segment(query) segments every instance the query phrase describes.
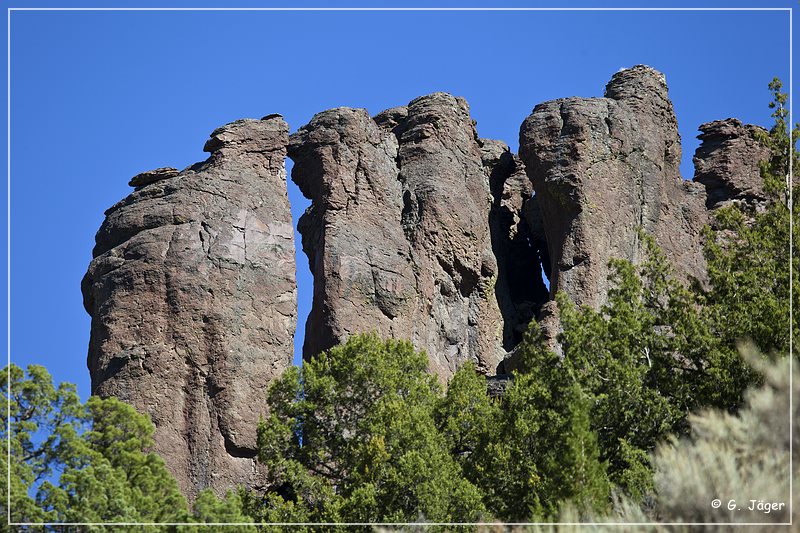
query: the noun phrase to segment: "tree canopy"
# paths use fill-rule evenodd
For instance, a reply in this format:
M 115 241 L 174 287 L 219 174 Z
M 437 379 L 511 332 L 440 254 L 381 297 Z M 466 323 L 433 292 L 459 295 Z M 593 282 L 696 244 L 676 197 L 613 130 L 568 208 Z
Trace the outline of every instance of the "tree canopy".
M 288 371 L 272 386 L 268 401 L 271 415 L 258 426 L 259 460 L 266 465 L 272 490 L 256 506 L 258 517 L 267 521 L 339 522 L 477 521 L 486 516 L 478 489 L 464 476 L 461 466 L 450 453 L 447 440 L 437 425 L 435 415 L 443 394 L 436 379 L 426 371 L 427 358 L 407 342 L 379 339 L 373 334 L 357 336 L 297 368 Z
M 10 495 L 11 521 L 15 523 L 103 523 L 252 522 L 241 511 L 241 504 L 236 493 L 221 500 L 208 491 L 201 494 L 190 512 L 175 480 L 167 470 L 162 459 L 151 451 L 153 428 L 149 418 L 136 412 L 134 408 L 114 398 L 92 397 L 82 404 L 72 384 L 63 383 L 56 387 L 45 367 L 30 365 L 26 372 L 12 364 L 2 371 L 11 378 L 11 388 L 4 379 L 0 385 L 3 413 L 10 412 L 10 435 L 4 422 L 0 432 L 3 450 L 10 446 L 11 486 L 7 486 L 7 461 L 0 462 L 0 493 Z M 3 531 L 14 531 L 6 522 L 7 512 L 5 496 L 0 504 L 3 520 Z M 102 527 L 82 527 L 81 531 L 106 530 Z M 143 531 L 142 527 L 132 526 L 120 530 Z M 153 526 L 145 529 L 155 531 L 162 528 Z

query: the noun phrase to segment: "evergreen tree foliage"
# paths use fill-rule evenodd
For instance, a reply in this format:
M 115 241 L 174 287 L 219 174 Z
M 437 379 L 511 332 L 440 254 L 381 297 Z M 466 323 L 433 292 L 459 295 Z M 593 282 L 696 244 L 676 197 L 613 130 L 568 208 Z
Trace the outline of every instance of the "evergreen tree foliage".
M 57 473 L 56 469 L 62 465 L 61 458 L 70 448 L 83 423 L 84 415 L 74 385 L 62 384 L 56 388 L 44 367 L 36 365 L 29 366 L 27 380 L 22 369 L 13 365 L 3 371 L 3 376 L 8 376 L 12 386 L 10 392 L 5 378 L 0 385 L 2 396 L 0 410 L 4 419 L 0 434 L 4 452 L 10 448 L 11 456 L 10 465 L 6 460 L 0 461 L 0 490 L 4 495 L 10 493 L 11 520 L 17 522 L 41 522 L 57 520 L 57 515 L 53 510 L 46 512 L 28 492 L 30 487 L 37 486 Z M 0 506 L 3 516 L 7 516 L 6 499 L 2 498 Z M 7 429 L 7 422 L 11 428 L 10 443 Z M 11 485 L 7 486 L 9 465 Z M 6 420 L 7 412 L 11 417 Z M 6 524 L 7 531 L 12 531 Z
M 797 431 L 790 433 L 790 420 L 797 421 L 800 411 L 796 401 L 790 411 L 790 395 L 800 393 L 800 373 L 794 364 L 793 391 L 790 386 L 788 357 L 783 357 L 769 364 L 752 348 L 744 348 L 748 360 L 758 369 L 764 385 L 747 391 L 745 405 L 735 416 L 723 411 L 706 410 L 690 416 L 691 430 L 689 437 L 681 439 L 673 437 L 659 447 L 654 455 L 656 502 L 653 514 L 663 520 L 710 522 L 790 522 L 789 506 L 790 500 L 789 477 L 793 469 L 797 473 L 800 445 Z M 750 510 L 751 500 L 784 503 L 782 507 L 766 513 L 757 509 Z M 724 498 L 724 504 L 716 509 L 709 504 L 716 498 Z M 729 509 L 730 499 L 737 500 L 738 512 Z M 793 438 L 794 457 L 790 454 L 790 434 Z
M 790 218 L 789 170 L 798 168 L 797 131 L 788 133 L 786 98 L 777 79 L 771 83 L 774 126 L 760 138 L 772 155 L 760 166 L 768 201 L 757 204 L 739 203 L 717 210 L 713 228 L 706 231 L 709 285 L 689 288 L 674 279 L 667 260 L 649 235 L 640 235 L 647 253 L 639 264 L 613 259 L 607 303 L 598 310 L 573 305 L 565 295 L 559 294 L 561 356 L 548 350 L 537 324 L 533 323 L 517 350 L 520 366 L 501 397 L 489 397 L 484 379 L 469 362 L 456 372 L 445 390 L 427 370 L 427 357 L 405 341 L 379 340 L 375 334 L 357 335 L 299 367 L 290 368 L 271 386 L 267 400 L 270 415 L 258 425 L 258 459 L 267 474 L 267 488 L 263 492 L 231 491 L 222 500 L 208 490 L 199 495 L 191 511 L 161 459 L 151 453 L 153 428 L 148 419 L 117 399 L 91 398 L 83 405 L 71 384 L 55 386 L 43 366 L 10 367 L 11 387 L 2 382 L 2 412 L 10 411 L 10 434 L 3 425 L 0 436 L 13 455 L 10 465 L 0 461 L 0 489 L 10 494 L 14 522 L 230 522 L 242 524 L 228 531 L 255 531 L 248 523 L 383 522 L 443 522 L 569 520 L 589 519 L 614 521 L 764 519 L 740 513 L 733 517 L 710 506 L 713 497 L 781 499 L 786 485 L 788 392 L 785 365 L 778 356 L 789 351 L 789 299 L 800 303 L 799 260 L 795 257 L 790 291 L 789 236 L 798 215 Z M 741 358 L 737 346 L 747 338 L 766 356 Z M 762 382 L 759 392 L 744 392 Z M 786 512 L 768 519 L 788 519 Z
M 520 350 L 523 371 L 517 373 L 501 399 L 496 401 L 488 398 L 482 376 L 478 377 L 471 365 L 467 365 L 458 372 L 451 381 L 440 412 L 443 429 L 450 439 L 452 453 L 461 463 L 467 478 L 481 488 L 487 508 L 499 519 L 506 521 L 526 521 L 556 516 L 562 502 L 570 501 L 578 506 L 599 510 L 605 508 L 610 490 L 605 464 L 601 463 L 595 434 L 589 427 L 589 407 L 588 400 L 571 373 L 554 354 L 543 348 L 539 327 L 533 323 Z
M 144 453 L 152 444 L 153 426 L 147 418 L 139 414 L 130 406 L 114 398 L 104 399 L 92 396 L 85 405 L 86 414 L 84 420 L 90 424 L 88 431 L 67 441 L 59 461 L 63 467 L 57 486 L 47 480 L 38 491 L 37 500 L 46 511 L 53 511 L 59 522 L 184 522 L 188 520 L 185 500 L 178 490 L 177 483 L 167 471 L 162 459 L 153 453 Z
M 7 488 L 8 466 L 6 460 L 0 461 L 0 491 L 4 495 L 9 491 L 11 499 L 11 521 L 35 523 L 81 522 L 100 523 L 142 523 L 207 521 L 222 522 L 233 521 L 252 522 L 250 518 L 241 514 L 241 503 L 234 494 L 221 502 L 210 492 L 202 493 L 196 502 L 194 515 L 189 514 L 186 501 L 159 456 L 148 451 L 153 445 L 153 426 L 149 419 L 115 398 L 103 399 L 94 396 L 82 405 L 73 384 L 53 385 L 52 378 L 42 366 L 30 365 L 26 372 L 12 364 L 2 372 L 12 378 L 10 391 L 4 378 L 1 385 L 3 424 L 0 434 L 3 449 L 10 445 L 11 486 Z M 117 526 L 120 531 L 161 531 L 161 527 Z M 14 531 L 6 522 L 7 512 L 5 496 L 0 506 L 3 517 L 3 531 Z M 102 531 L 104 527 L 74 526 L 75 531 Z M 5 412 L 10 412 L 10 435 L 6 428 Z M 54 525 L 47 530 L 61 530 Z
M 800 369 L 795 362 L 791 381 L 788 357 L 777 358 L 771 361 L 751 345 L 742 347 L 745 360 L 758 370 L 763 385 L 749 389 L 745 395 L 745 403 L 736 414 L 717 409 L 703 410 L 690 416 L 691 432 L 684 438 L 671 437 L 658 446 L 651 459 L 655 469 L 654 498 L 649 506 L 644 507 L 626 497 L 615 498 L 613 512 L 604 514 L 598 513 L 587 517 L 567 506 L 558 519 L 562 522 L 575 522 L 581 519 L 604 523 L 637 523 L 634 527 L 615 526 L 613 531 L 659 532 L 730 531 L 736 529 L 756 532 L 789 531 L 792 527 L 778 525 L 798 521 L 800 517 L 800 500 L 795 493 L 790 510 L 789 476 L 793 471 L 795 480 L 800 472 L 800 437 L 797 431 L 790 433 L 790 421 L 800 419 L 800 406 L 796 401 L 790 406 L 790 395 L 797 397 L 800 392 Z M 532 532 L 557 531 L 562 533 L 584 530 L 577 526 L 532 527 Z M 705 524 L 701 526 L 663 526 L 657 523 L 695 522 Z M 747 526 L 717 525 L 722 523 L 747 524 Z M 719 506 L 711 505 L 714 500 L 719 500 Z M 769 513 L 763 503 L 769 503 Z M 641 523 L 656 523 L 647 527 Z
M 607 303 L 598 311 L 585 307 L 578 309 L 562 293 L 558 297 L 563 332 L 560 336 L 564 357 L 564 366 L 570 369 L 582 389 L 590 397 L 591 428 L 597 432 L 602 459 L 608 462 L 610 479 L 637 499 L 643 498 L 652 488 L 648 452 L 669 433 L 686 433 L 688 413 L 700 406 L 737 406 L 746 383 L 741 380 L 747 371 L 735 352 L 720 347 L 709 321 L 692 293 L 672 278 L 668 265 L 650 237 L 644 236 L 649 255 L 638 269 L 629 262 L 616 260 L 611 263 L 613 288 L 609 291 Z
M 800 221 L 800 213 L 789 208 L 789 165 L 796 177 L 798 169 L 798 155 L 796 143 L 800 131 L 796 128 L 789 135 L 788 124 L 787 94 L 781 92 L 781 82 L 776 78 L 768 85 L 774 96 L 770 106 L 773 110 L 774 124 L 769 132 L 760 136 L 760 141 L 771 150 L 771 157 L 761 163 L 761 174 L 768 199 L 764 208 L 756 209 L 749 205 L 735 204 L 718 210 L 716 217 L 716 231 L 706 231 L 708 270 L 711 287 L 707 294 L 706 306 L 713 317 L 716 333 L 733 350 L 738 339 L 751 339 L 762 352 L 784 354 L 789 352 L 789 297 L 796 306 L 800 299 L 800 256 L 795 253 L 793 259 L 793 294 L 789 294 L 790 223 L 796 230 Z M 792 184 L 794 191 L 793 197 L 797 197 L 799 189 Z M 798 321 L 791 326 L 798 335 Z
M 796 169 L 798 160 L 795 144 L 797 129 L 790 138 L 787 128 L 786 97 L 777 78 L 771 84 L 774 127 L 759 140 L 771 149 L 771 157 L 760 166 L 768 201 L 759 207 L 738 202 L 716 212 L 715 230 L 706 230 L 709 288 L 694 287 L 693 291 L 674 280 L 667 261 L 650 236 L 642 235 L 648 253 L 639 268 L 626 261 L 612 260 L 612 285 L 606 306 L 596 312 L 588 308 L 576 309 L 563 294 L 557 296 L 561 315 L 564 363 L 573 369 L 583 390 L 592 398 L 591 427 L 597 431 L 602 459 L 608 461 L 610 479 L 638 502 L 652 491 L 652 466 L 648 454 L 668 435 L 687 435 L 689 414 L 700 408 L 715 407 L 734 412 L 741 406 L 745 389 L 759 381 L 759 375 L 739 357 L 736 346 L 743 339 L 751 339 L 763 352 L 786 353 L 789 349 L 789 246 L 790 214 L 788 180 L 790 164 Z M 794 257 L 794 302 L 799 301 L 800 285 L 797 280 L 799 263 Z
M 243 489 L 229 490 L 224 498 L 218 498 L 209 488 L 199 494 L 193 505 L 192 521 L 202 525 L 191 527 L 181 527 L 180 532 L 194 532 L 198 533 L 209 531 L 209 527 L 222 529 L 227 533 L 254 533 L 260 529 L 252 525 L 245 525 L 207 526 L 201 524 L 226 523 L 224 524 L 251 524 L 255 521 L 244 512 L 245 506 L 246 493 Z
M 450 454 L 446 439 L 436 426 L 435 413 L 442 394 L 436 379 L 426 371 L 427 359 L 424 353 L 415 352 L 410 343 L 390 340 L 383 342 L 373 334 L 356 336 L 298 368 L 291 369 L 271 387 L 268 399 L 271 415 L 259 425 L 258 437 L 259 459 L 266 467 L 273 489 L 255 503 L 255 515 L 267 522 L 303 521 L 308 522 L 342 522 L 475 521 L 486 515 L 478 489 L 464 477 L 461 467 Z
M 558 358 L 540 346 L 538 326 L 533 325 L 522 358 L 530 372 L 518 373 L 500 401 L 487 396 L 485 380 L 469 363 L 457 371 L 443 395 L 434 377 L 426 373 L 426 357 L 404 342 L 379 340 L 375 335 L 356 336 L 298 369 L 291 369 L 273 386 L 269 395 L 270 417 L 259 426 L 259 458 L 269 471 L 271 489 L 261 496 L 250 495 L 246 504 L 249 513 L 266 522 L 324 522 L 486 521 L 490 516 L 507 521 L 523 521 L 556 515 L 563 500 L 595 512 L 606 508 L 611 488 L 594 433 L 589 426 L 589 401 L 569 372 L 565 372 Z

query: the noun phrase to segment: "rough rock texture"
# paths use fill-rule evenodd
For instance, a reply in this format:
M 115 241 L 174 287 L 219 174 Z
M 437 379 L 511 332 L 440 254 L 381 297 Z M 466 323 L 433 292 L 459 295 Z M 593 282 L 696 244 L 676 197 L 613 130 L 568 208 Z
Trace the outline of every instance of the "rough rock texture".
M 220 492 L 239 483 L 258 487 L 259 477 L 254 461 L 257 420 L 265 407 L 265 394 L 269 381 L 291 365 L 296 314 L 296 295 L 293 230 L 286 189 L 285 157 L 289 128 L 278 115 L 263 119 L 238 121 L 214 131 L 204 149 L 212 154 L 207 160 L 181 171 L 162 169 L 138 175 L 132 182 L 138 189 L 106 212 L 106 218 L 97 234 L 94 258 L 82 283 L 85 307 L 93 319 L 88 359 L 94 395 L 118 397 L 151 416 L 156 428 L 156 449 L 177 479 L 184 493 L 192 499 L 201 488 L 211 487 Z
M 508 388 L 511 384 L 513 379 L 513 376 L 509 374 L 499 374 L 494 376 L 487 376 L 486 381 L 487 393 L 489 397 L 494 398 L 502 397 L 506 392 Z
M 767 133 L 763 128 L 753 125 L 745 125 L 735 118 L 705 123 L 699 127 L 701 144 L 696 151 L 693 158 L 695 169 L 694 181 L 705 185 L 707 196 L 706 206 L 711 210 L 735 201 L 757 204 L 766 200 L 763 190 L 763 180 L 760 174 L 759 162 L 768 158 L 771 152 L 759 142 L 757 136 L 759 132 Z
M 176 176 L 179 172 L 178 170 L 172 167 L 164 167 L 148 171 L 138 174 L 131 179 L 128 184 L 129 186 L 139 188 L 161 180 Z
M 638 228 L 654 236 L 680 277 L 705 280 L 700 234 L 710 211 L 734 201 L 757 205 L 763 198 L 757 162 L 768 154 L 755 140 L 759 129 L 732 119 L 702 125 L 694 182 L 683 181 L 679 174 L 681 151 L 676 119 L 663 74 L 642 65 L 614 74 L 602 98 L 565 98 L 537 105 L 520 129 L 520 158 L 510 153 L 506 143 L 479 138 L 465 100 L 437 92 L 372 117 L 363 109 L 339 108 L 321 112 L 291 137 L 280 115 L 235 122 L 213 132 L 205 147 L 210 159 L 181 171 L 168 167 L 141 173 L 129 181 L 136 191 L 107 211 L 82 288 L 86 310 L 93 316 L 89 355 L 93 394 L 118 397 L 151 416 L 156 426 L 156 448 L 191 499 L 205 486 L 221 492 L 239 483 L 258 488 L 262 478 L 254 462 L 256 427 L 269 383 L 291 364 L 296 313 L 293 230 L 287 197 L 284 160 L 287 153 L 295 162 L 291 177 L 312 203 L 298 224 L 314 280 L 313 305 L 306 324 L 304 358 L 310 358 L 356 333 L 375 330 L 381 336 L 408 339 L 428 353 L 431 371 L 445 380 L 465 361 L 473 361 L 486 376 L 490 395 L 502 395 L 519 363 L 515 349 L 531 319 L 536 317 L 549 347 L 558 351 L 559 313 L 552 295 L 564 290 L 576 303 L 599 307 L 607 300 L 609 259 L 616 257 L 638 262 L 644 253 Z M 548 292 L 541 272 L 551 281 Z
M 608 260 L 617 257 L 637 262 L 643 253 L 637 227 L 653 235 L 681 276 L 704 279 L 704 264 L 701 251 L 700 234 L 706 218 L 704 189 L 700 184 L 682 181 L 679 172 L 681 149 L 676 120 L 663 74 L 642 65 L 616 73 L 607 86 L 604 98 L 565 98 L 537 105 L 520 129 L 520 155 L 534 186 L 549 249 L 551 294 L 563 290 L 577 303 L 598 307 L 605 302 L 608 286 Z
M 503 356 L 503 322 L 493 287 L 499 272 L 488 223 L 493 202 L 488 178 L 502 149 L 487 146 L 478 137 L 465 100 L 442 93 L 436 93 L 413 100 L 407 107 L 393 108 L 371 118 L 364 109 L 337 108 L 320 113 L 290 138 L 289 155 L 295 162 L 291 177 L 313 204 L 300 221 L 299 228 L 315 281 L 312 310 L 306 326 L 304 357 L 310 357 L 357 332 L 375 330 L 381 335 L 408 339 L 429 354 L 431 371 L 447 379 L 464 360 L 473 360 L 484 373 L 493 373 Z M 488 158 L 486 168 L 481 157 Z
M 546 242 L 537 224 L 541 222 L 538 212 L 538 204 L 533 196 L 533 188 L 520 159 L 510 153 L 506 144 L 499 141 L 485 140 L 482 147 L 483 163 L 488 170 L 493 203 L 489 215 L 489 222 L 493 250 L 498 266 L 498 274 L 495 286 L 495 292 L 503 320 L 503 348 L 509 352 L 521 341 L 529 323 L 537 315 L 542 304 L 548 300 L 548 291 L 540 274 L 542 262 L 547 261 Z

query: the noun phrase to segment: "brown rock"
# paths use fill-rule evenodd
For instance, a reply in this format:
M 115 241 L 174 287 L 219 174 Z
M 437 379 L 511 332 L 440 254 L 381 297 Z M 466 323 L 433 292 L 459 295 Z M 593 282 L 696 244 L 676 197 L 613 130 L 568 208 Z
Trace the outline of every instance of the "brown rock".
M 304 357 L 308 358 L 334 345 L 351 334 L 372 329 L 386 335 L 401 334 L 409 323 L 396 324 L 395 318 L 408 316 L 413 308 L 416 286 L 410 248 L 401 228 L 402 195 L 394 159 L 397 154 L 397 139 L 381 130 L 365 110 L 339 108 L 317 114 L 310 123 L 292 136 L 288 152 L 294 161 L 292 178 L 312 204 L 300 220 L 298 228 L 302 236 L 303 249 L 309 258 L 309 267 L 315 278 L 312 309 L 306 324 Z
M 137 174 L 129 182 L 129 186 L 136 187 L 142 187 L 158 181 L 176 176 L 179 172 L 178 170 L 172 167 L 164 167 L 156 169 Z
M 575 302 L 597 308 L 605 302 L 608 289 L 608 260 L 616 257 L 638 262 L 644 253 L 637 228 L 654 236 L 681 277 L 705 278 L 700 235 L 706 220 L 704 191 L 699 185 L 682 181 L 679 173 L 680 143 L 675 116 L 663 74 L 642 65 L 616 73 L 607 86 L 605 98 L 567 98 L 539 104 L 522 125 L 520 133 L 520 155 L 534 186 L 548 245 L 550 261 L 550 292 L 565 291 Z
M 558 352 L 559 313 L 552 295 L 563 290 L 577 303 L 599 308 L 606 300 L 610 258 L 640 261 L 644 253 L 639 228 L 654 236 L 680 277 L 705 280 L 700 234 L 710 209 L 731 201 L 760 202 L 763 198 L 757 162 L 767 154 L 755 140 L 759 128 L 731 119 L 702 125 L 694 184 L 679 177 L 681 149 L 676 120 L 663 74 L 642 65 L 615 74 L 602 98 L 567 98 L 539 104 L 521 126 L 519 158 L 502 142 L 479 138 L 465 100 L 437 92 L 371 117 L 364 109 L 336 108 L 318 114 L 292 137 L 280 115 L 235 122 L 214 131 L 206 144 L 210 159 L 182 171 L 165 167 L 137 175 L 129 182 L 137 190 L 107 211 L 82 289 L 86 308 L 93 318 L 88 361 L 95 395 L 118 397 L 151 416 L 156 426 L 156 448 L 190 499 L 207 486 L 219 492 L 238 484 L 258 488 L 263 479 L 254 462 L 256 426 L 268 384 L 291 364 L 296 311 L 293 234 L 286 190 L 284 161 L 287 151 L 295 162 L 291 177 L 312 203 L 298 225 L 314 279 L 313 306 L 306 325 L 304 355 L 307 359 L 357 333 L 375 330 L 380 336 L 408 339 L 429 355 L 430 369 L 445 381 L 464 361 L 473 361 L 482 374 L 508 374 L 520 368 L 515 349 L 532 317 L 537 317 L 547 345 Z M 491 394 L 501 394 L 511 379 L 505 375 L 488 380 Z M 550 279 L 549 295 L 540 272 Z
M 520 159 L 511 153 L 505 143 L 492 140 L 482 140 L 483 163 L 489 174 L 493 202 L 489 215 L 489 222 L 493 252 L 498 265 L 498 273 L 494 291 L 503 318 L 503 347 L 509 352 L 521 341 L 529 323 L 537 315 L 542 304 L 548 300 L 548 291 L 541 277 L 542 254 L 546 254 L 546 240 L 535 233 L 538 205 L 533 197 L 533 188 Z
M 768 159 L 770 151 L 758 141 L 758 134 L 766 134 L 766 130 L 758 126 L 742 124 L 738 119 L 729 118 L 704 124 L 699 127 L 701 144 L 696 151 L 693 160 L 695 167 L 694 181 L 704 185 L 707 195 L 706 205 L 711 210 L 733 201 L 739 201 L 754 204 L 767 200 L 763 190 L 763 180 L 760 174 L 759 162 Z
M 207 486 L 219 492 L 236 485 L 259 486 L 260 480 L 254 461 L 257 421 L 264 410 L 267 384 L 292 363 L 296 302 L 293 231 L 286 190 L 284 161 L 289 129 L 280 117 L 238 121 L 216 130 L 206 145 L 210 158 L 179 173 L 162 169 L 142 174 L 133 180 L 138 189 L 106 212 L 106 218 L 97 234 L 94 256 L 82 285 L 85 307 L 93 318 L 88 360 L 94 395 L 117 397 L 150 415 L 155 425 L 155 451 L 162 456 L 185 494 L 191 498 Z
M 313 306 L 306 327 L 304 357 L 310 357 L 358 332 L 373 330 L 384 336 L 410 339 L 418 349 L 427 350 L 432 371 L 445 379 L 464 361 L 473 360 L 484 373 L 493 373 L 503 356 L 501 315 L 493 290 L 498 268 L 493 253 L 488 221 L 492 202 L 489 186 L 489 169 L 483 167 L 481 147 L 466 101 L 440 92 L 413 100 L 407 107 L 389 109 L 372 119 L 365 110 L 340 108 L 322 112 L 292 136 L 288 153 L 295 163 L 291 177 L 313 204 L 300 221 L 299 228 L 315 281 Z

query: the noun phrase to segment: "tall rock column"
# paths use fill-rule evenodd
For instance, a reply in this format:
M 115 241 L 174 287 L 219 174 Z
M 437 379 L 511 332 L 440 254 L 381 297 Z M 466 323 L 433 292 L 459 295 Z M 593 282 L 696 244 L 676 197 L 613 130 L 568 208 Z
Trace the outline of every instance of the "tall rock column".
M 704 188 L 699 184 L 682 181 L 679 172 L 681 150 L 676 120 L 663 74 L 649 67 L 640 65 L 615 74 L 607 86 L 604 98 L 566 98 L 539 104 L 524 122 L 520 131 L 520 155 L 534 186 L 537 202 L 540 208 L 549 251 L 551 292 L 564 291 L 577 303 L 598 307 L 606 301 L 610 259 L 616 257 L 638 262 L 644 253 L 637 228 L 654 236 L 680 277 L 705 279 L 701 242 L 701 230 L 706 221 Z
M 473 360 L 484 373 L 494 373 L 505 352 L 502 347 L 502 319 L 494 292 L 497 270 L 488 223 L 492 200 L 487 173 L 482 164 L 481 142 L 465 100 L 442 92 L 414 99 L 408 106 L 408 115 L 399 138 L 398 177 L 403 186 L 403 208 L 401 220 L 405 234 L 414 252 L 419 300 L 414 336 L 418 345 L 427 351 L 438 374 L 445 376 L 453 373 L 463 360 Z
M 494 291 L 497 271 L 488 223 L 492 201 L 488 171 L 482 163 L 481 146 L 465 100 L 442 93 L 436 93 L 413 100 L 407 107 L 392 108 L 372 118 L 362 109 L 337 108 L 320 113 L 290 138 L 289 155 L 295 162 L 291 177 L 313 204 L 301 220 L 299 227 L 314 279 L 314 299 L 306 330 L 304 357 L 310 357 L 355 333 L 374 330 L 381 335 L 412 340 L 416 348 L 427 350 L 432 371 L 446 380 L 464 360 L 473 360 L 484 373 L 493 373 L 504 355 L 502 321 Z
M 151 416 L 155 426 L 155 451 L 163 458 L 185 494 L 191 498 L 206 486 L 222 491 L 237 484 L 258 486 L 260 482 L 254 459 L 258 417 L 264 413 L 267 384 L 292 363 L 293 337 L 296 321 L 296 292 L 292 220 L 287 199 L 285 161 L 289 127 L 275 114 L 260 120 L 241 120 L 215 130 L 204 147 L 211 157 L 180 172 L 174 169 L 160 169 L 136 176 L 130 183 L 137 189 L 109 210 L 97 235 L 93 258 L 82 284 L 85 307 L 93 319 L 88 359 L 93 394 L 117 397 Z
M 410 247 L 404 236 L 400 222 L 402 194 L 395 164 L 398 144 L 394 135 L 381 129 L 363 109 L 338 108 L 319 113 L 292 137 L 288 153 L 294 161 L 292 178 L 312 204 L 300 220 L 298 228 L 314 279 L 312 310 L 307 320 L 303 355 L 307 359 L 353 334 L 374 329 L 385 336 L 400 336 L 408 332 L 417 289 Z

